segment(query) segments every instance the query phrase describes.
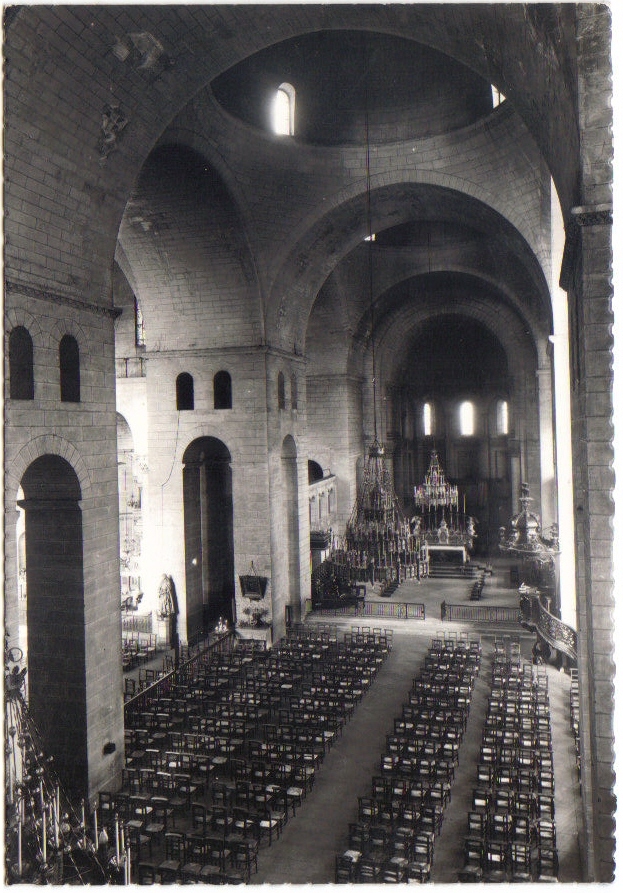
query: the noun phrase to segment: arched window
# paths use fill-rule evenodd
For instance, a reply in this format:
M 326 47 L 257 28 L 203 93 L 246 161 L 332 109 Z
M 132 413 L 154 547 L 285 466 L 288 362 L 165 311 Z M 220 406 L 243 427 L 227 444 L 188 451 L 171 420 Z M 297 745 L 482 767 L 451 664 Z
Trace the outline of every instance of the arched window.
M 291 407 L 294 411 L 298 409 L 298 388 L 296 376 L 293 374 L 291 377 Z
M 498 400 L 496 406 L 496 426 L 498 435 L 507 435 L 509 431 L 508 401 L 504 400 Z
M 9 356 L 10 398 L 17 400 L 30 400 L 34 399 L 33 345 L 31 336 L 26 328 L 22 326 L 18 326 L 11 331 L 9 338 Z
M 292 136 L 294 132 L 295 89 L 290 83 L 282 83 L 277 90 L 273 101 L 272 116 L 273 132 L 278 135 Z
M 176 381 L 176 403 L 178 411 L 187 410 L 194 410 L 194 383 L 192 375 L 186 372 L 178 374 Z
M 498 107 L 501 103 L 505 101 L 505 97 L 495 85 L 491 85 L 492 97 L 492 102 L 493 108 Z
M 60 382 L 61 402 L 80 402 L 80 367 L 79 348 L 76 339 L 70 335 L 64 335 L 60 342 L 59 349 Z
M 434 432 L 434 411 L 433 404 L 429 402 L 423 403 L 422 418 L 423 430 L 424 436 L 432 436 Z
M 214 410 L 232 409 L 232 384 L 229 372 L 222 370 L 215 374 L 213 381 L 214 401 Z
M 285 409 L 285 380 L 283 372 L 280 371 L 278 374 L 277 384 L 278 398 L 278 409 Z
M 461 403 L 459 410 L 459 420 L 460 434 L 463 436 L 473 436 L 475 425 L 474 408 L 472 401 L 465 401 Z

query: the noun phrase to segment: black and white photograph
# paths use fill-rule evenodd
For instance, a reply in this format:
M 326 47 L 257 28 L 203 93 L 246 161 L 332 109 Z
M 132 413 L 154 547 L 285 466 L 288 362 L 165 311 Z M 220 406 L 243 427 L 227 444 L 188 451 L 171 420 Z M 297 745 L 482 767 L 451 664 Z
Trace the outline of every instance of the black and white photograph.
M 3 4 L 4 658 L 4 885 L 69 885 L 602 884 L 614 882 L 616 808 L 615 575 L 621 543 L 615 523 L 614 97 L 618 16 L 612 2 L 169 3 Z

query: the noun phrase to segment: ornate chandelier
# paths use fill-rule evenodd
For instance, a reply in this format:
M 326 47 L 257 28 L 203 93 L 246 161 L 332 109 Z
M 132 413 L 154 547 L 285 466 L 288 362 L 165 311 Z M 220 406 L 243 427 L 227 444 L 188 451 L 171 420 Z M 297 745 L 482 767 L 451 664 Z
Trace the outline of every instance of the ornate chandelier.
M 420 542 L 418 536 L 413 533 L 398 501 L 390 474 L 386 464 L 384 448 L 376 438 L 370 447 L 365 464 L 362 483 L 343 537 L 342 548 L 336 550 L 333 557 L 337 564 L 347 565 L 358 580 L 399 580 L 417 575 Z

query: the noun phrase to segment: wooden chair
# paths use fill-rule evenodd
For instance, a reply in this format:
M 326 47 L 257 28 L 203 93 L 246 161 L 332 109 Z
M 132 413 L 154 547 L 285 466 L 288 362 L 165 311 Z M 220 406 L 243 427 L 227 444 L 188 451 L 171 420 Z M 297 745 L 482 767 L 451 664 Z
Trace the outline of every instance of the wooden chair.
M 164 860 L 159 863 L 157 871 L 160 878 L 160 882 L 164 884 L 173 883 L 177 883 L 180 878 L 180 869 L 185 860 L 185 836 L 183 833 L 170 831 L 165 834 L 165 847 Z
M 232 861 L 234 868 L 241 870 L 248 884 L 252 870 L 257 873 L 258 869 L 258 856 L 259 844 L 257 840 L 244 839 L 240 841 L 235 841 L 232 846 Z
M 458 874 L 458 881 L 463 882 L 480 883 L 483 878 L 484 842 L 482 838 L 469 837 L 465 840 L 464 847 L 464 863 L 463 867 Z

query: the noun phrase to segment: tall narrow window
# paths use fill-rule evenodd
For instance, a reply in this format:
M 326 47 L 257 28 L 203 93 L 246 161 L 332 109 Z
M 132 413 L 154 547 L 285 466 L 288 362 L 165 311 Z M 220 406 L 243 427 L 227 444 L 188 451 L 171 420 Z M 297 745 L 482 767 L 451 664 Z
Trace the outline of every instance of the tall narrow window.
M 135 347 L 145 347 L 145 337 L 143 316 L 140 305 L 137 298 L 135 296 L 134 301 L 135 332 Z
M 505 400 L 498 400 L 496 408 L 496 413 L 497 431 L 498 435 L 507 435 L 509 427 L 508 406 L 508 402 Z
M 427 401 L 423 406 L 423 430 L 424 436 L 433 436 L 434 422 L 433 405 Z
M 492 97 L 493 108 L 498 107 L 501 103 L 505 101 L 505 95 L 501 93 L 495 85 L 491 85 Z
M 214 399 L 214 409 L 219 410 L 228 409 L 232 409 L 232 384 L 229 372 L 222 370 L 215 374 L 213 381 Z
M 294 411 L 298 409 L 298 388 L 296 376 L 293 374 L 291 377 L 291 407 Z
M 34 400 L 33 342 L 30 334 L 24 326 L 18 326 L 11 331 L 9 338 L 9 372 L 10 398 L 17 400 Z
M 178 411 L 187 410 L 194 410 L 194 383 L 192 375 L 186 372 L 178 374 L 176 381 L 176 403 Z
M 460 434 L 463 436 L 472 436 L 474 433 L 475 420 L 474 415 L 474 407 L 472 401 L 465 401 L 460 405 L 459 414 L 459 418 Z
M 285 409 L 285 380 L 283 372 L 280 371 L 278 374 L 277 384 L 278 400 L 278 409 Z
M 80 369 L 79 348 L 76 339 L 70 335 L 64 335 L 60 342 L 59 349 L 60 383 L 61 402 L 80 402 Z
M 282 83 L 277 90 L 273 102 L 272 117 L 273 130 L 278 135 L 290 136 L 294 134 L 294 121 L 295 91 L 293 86 L 287 83 Z

